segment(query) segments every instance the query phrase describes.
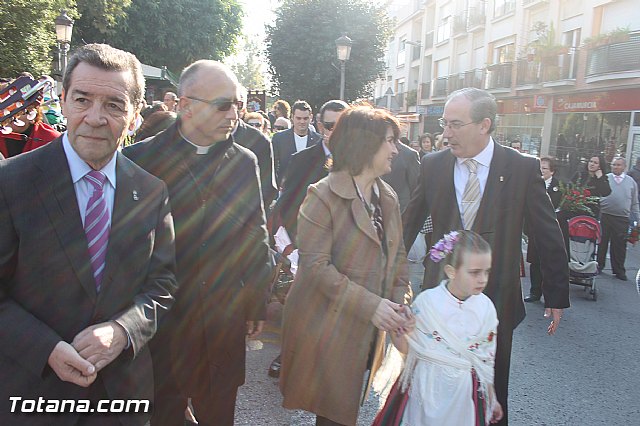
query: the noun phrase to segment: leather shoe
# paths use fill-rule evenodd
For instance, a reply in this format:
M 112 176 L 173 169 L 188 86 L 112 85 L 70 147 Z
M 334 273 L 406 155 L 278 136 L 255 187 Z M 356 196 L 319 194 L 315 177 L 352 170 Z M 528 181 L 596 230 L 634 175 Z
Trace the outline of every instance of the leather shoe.
M 628 280 L 627 276 L 623 273 L 617 273 L 619 274 L 615 274 L 616 278 L 623 281 L 628 281 Z
M 268 372 L 269 377 L 278 378 L 280 374 L 281 364 L 281 357 L 279 354 L 278 357 L 271 362 Z
M 528 295 L 524 300 L 524 301 L 529 303 L 534 302 L 536 302 L 540 300 L 541 296 L 532 295 Z

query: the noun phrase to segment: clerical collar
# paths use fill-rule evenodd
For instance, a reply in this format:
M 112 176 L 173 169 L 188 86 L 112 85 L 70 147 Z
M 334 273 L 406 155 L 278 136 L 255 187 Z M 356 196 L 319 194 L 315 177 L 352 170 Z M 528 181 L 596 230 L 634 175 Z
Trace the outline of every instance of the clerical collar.
M 189 140 L 182 132 L 178 127 L 178 130 L 182 138 L 187 142 L 196 148 L 196 154 L 199 155 L 203 155 L 208 154 L 209 150 L 216 144 L 214 144 L 207 146 L 201 146 L 194 143 Z

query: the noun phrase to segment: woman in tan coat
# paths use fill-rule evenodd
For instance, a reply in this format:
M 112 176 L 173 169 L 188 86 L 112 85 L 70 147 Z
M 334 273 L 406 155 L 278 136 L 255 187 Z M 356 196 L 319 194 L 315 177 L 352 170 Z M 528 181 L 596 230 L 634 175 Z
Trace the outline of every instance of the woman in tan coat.
M 285 304 L 280 388 L 284 396 L 283 407 L 291 409 L 303 409 L 317 414 L 316 425 L 356 425 L 359 405 L 366 393 L 384 354 L 385 332 L 403 333 L 409 312 L 406 306 L 411 297 L 398 200 L 394 190 L 378 177 L 390 172 L 392 157 L 398 153 L 395 144 L 399 134 L 398 122 L 386 112 L 366 107 L 359 107 L 342 112 L 329 142 L 333 158 L 333 168 L 328 176 L 310 187 L 299 214 L 298 225 L 299 270 Z M 367 386 L 363 388 L 366 371 L 370 371 Z

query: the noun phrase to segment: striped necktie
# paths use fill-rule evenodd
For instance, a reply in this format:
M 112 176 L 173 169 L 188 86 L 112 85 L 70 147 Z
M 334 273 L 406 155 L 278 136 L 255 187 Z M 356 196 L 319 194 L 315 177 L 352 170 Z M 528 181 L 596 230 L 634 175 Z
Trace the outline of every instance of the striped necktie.
M 477 170 L 478 162 L 473 159 L 466 159 L 463 164 L 468 168 L 469 176 L 462 197 L 462 208 L 463 212 L 462 216 L 464 229 L 469 230 L 472 228 L 478 211 L 481 199 L 480 184 L 477 174 Z
M 110 219 L 103 189 L 106 178 L 105 174 L 99 171 L 92 170 L 83 177 L 93 188 L 93 192 L 88 201 L 85 215 L 84 228 L 87 238 L 90 257 L 94 278 L 96 282 L 96 291 L 100 291 L 105 266 L 110 224 Z

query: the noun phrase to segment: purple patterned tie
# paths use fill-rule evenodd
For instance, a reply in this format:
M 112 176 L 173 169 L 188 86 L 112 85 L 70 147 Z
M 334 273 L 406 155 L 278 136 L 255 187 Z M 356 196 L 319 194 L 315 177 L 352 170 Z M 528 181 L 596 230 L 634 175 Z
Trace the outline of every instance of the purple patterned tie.
M 93 192 L 88 201 L 85 216 L 84 228 L 88 242 L 88 247 L 94 277 L 96 281 L 96 289 L 99 293 L 105 266 L 106 253 L 109 235 L 110 221 L 109 213 L 104 195 L 103 188 L 106 178 L 102 172 L 93 170 L 83 177 L 93 188 Z

